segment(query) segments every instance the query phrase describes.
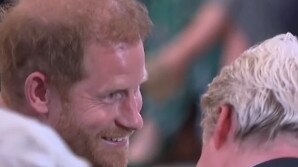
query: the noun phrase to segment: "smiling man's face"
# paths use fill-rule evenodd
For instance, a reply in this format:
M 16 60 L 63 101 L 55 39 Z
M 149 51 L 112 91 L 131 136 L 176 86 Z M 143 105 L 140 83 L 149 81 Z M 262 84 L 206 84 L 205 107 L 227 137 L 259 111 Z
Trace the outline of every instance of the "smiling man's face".
M 86 77 L 82 80 L 74 84 L 70 89 L 67 105 L 61 103 L 56 95 L 52 95 L 51 105 L 50 108 L 56 114 L 51 114 L 49 120 L 73 150 L 76 153 L 86 158 L 96 166 L 127 166 L 128 160 L 128 154 L 129 138 L 135 130 L 140 129 L 143 125 L 143 121 L 140 112 L 142 105 L 142 97 L 140 91 L 140 85 L 146 80 L 147 74 L 145 67 L 145 61 L 143 45 L 141 41 L 133 44 L 120 44 L 104 47 L 96 43 L 89 44 L 85 51 L 84 61 L 84 65 Z

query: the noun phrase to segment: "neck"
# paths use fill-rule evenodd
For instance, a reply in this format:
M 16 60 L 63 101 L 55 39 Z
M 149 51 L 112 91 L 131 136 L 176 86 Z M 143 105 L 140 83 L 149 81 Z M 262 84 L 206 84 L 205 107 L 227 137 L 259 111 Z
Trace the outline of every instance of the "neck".
M 231 155 L 229 152 L 229 155 L 225 155 L 224 163 L 223 167 L 236 167 L 240 166 L 245 167 L 249 167 L 254 166 L 263 162 L 274 159 L 285 157 L 297 157 L 298 159 L 298 152 L 297 148 L 298 146 L 298 142 L 294 140 L 296 139 L 290 138 L 288 138 L 283 136 L 282 138 L 278 138 L 273 141 L 263 143 L 259 145 L 247 143 L 248 144 L 239 145 L 232 150 Z

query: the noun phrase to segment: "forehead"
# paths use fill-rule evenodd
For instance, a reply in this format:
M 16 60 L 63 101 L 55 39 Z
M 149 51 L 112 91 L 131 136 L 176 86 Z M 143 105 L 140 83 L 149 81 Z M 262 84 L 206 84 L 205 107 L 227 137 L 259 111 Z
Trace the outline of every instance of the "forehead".
M 87 67 L 95 64 L 96 65 L 104 64 L 108 63 L 112 65 L 113 63 L 117 64 L 119 63 L 123 65 L 124 66 L 128 63 L 133 62 L 135 63 L 140 61 L 144 61 L 144 52 L 143 43 L 140 41 L 132 44 L 124 43 L 117 43 L 107 44 L 103 45 L 95 42 L 91 42 L 87 44 L 84 50 L 84 63 L 85 67 Z
M 87 77 L 93 77 L 91 76 L 109 79 L 113 77 L 126 76 L 144 79 L 140 77 L 146 77 L 145 62 L 145 58 L 143 44 L 141 40 L 132 44 L 124 43 L 118 43 L 106 45 L 102 45 L 95 42 L 91 42 L 86 46 L 84 54 L 84 67 Z

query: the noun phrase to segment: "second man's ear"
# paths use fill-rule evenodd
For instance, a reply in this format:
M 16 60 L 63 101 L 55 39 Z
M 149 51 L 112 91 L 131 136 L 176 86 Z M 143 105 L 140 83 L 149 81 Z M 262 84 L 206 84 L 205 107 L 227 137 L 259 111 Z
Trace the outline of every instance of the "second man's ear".
M 224 144 L 227 140 L 229 134 L 231 130 L 232 118 L 232 110 L 231 106 L 227 105 L 222 105 L 221 107 L 220 105 L 219 111 L 218 109 L 219 115 L 213 136 L 214 137 L 215 147 L 216 149 L 220 149 Z
M 47 114 L 48 112 L 48 106 L 49 100 L 47 96 L 49 90 L 46 77 L 43 73 L 39 72 L 34 72 L 30 74 L 26 79 L 24 88 L 26 100 L 30 108 L 33 109 L 34 114 L 42 115 L 43 114 Z

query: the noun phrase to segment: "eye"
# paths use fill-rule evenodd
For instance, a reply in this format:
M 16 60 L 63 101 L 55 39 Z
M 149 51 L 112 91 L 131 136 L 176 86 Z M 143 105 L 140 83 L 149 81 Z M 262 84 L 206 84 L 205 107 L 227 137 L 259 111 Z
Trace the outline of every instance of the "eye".
M 120 101 L 124 99 L 127 95 L 126 91 L 122 90 L 118 90 L 120 91 L 116 91 L 108 94 L 102 98 L 102 102 L 109 104 L 115 103 Z

